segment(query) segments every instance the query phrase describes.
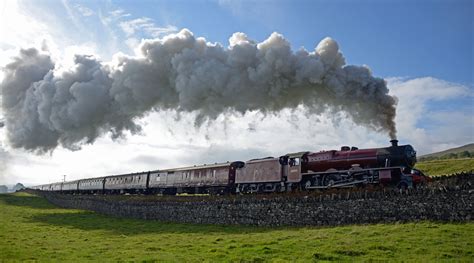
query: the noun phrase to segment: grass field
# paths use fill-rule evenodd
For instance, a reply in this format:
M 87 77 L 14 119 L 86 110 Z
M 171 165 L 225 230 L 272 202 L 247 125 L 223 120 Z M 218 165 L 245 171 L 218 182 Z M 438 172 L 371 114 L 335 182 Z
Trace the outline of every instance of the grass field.
M 470 158 L 466 159 L 456 159 L 436 160 L 416 163 L 416 168 L 422 171 L 426 174 L 433 176 L 440 175 L 444 175 L 456 173 L 466 171 L 474 171 L 474 158 Z
M 43 198 L 22 193 L 11 195 L 0 195 L 0 261 L 11 260 L 65 261 L 70 262 L 91 261 L 136 261 L 193 262 L 197 261 L 270 262 L 303 262 L 325 260 L 348 261 L 387 260 L 432 261 L 437 260 L 474 261 L 474 223 L 458 224 L 449 224 L 429 222 L 402 224 L 351 226 L 324 228 L 307 227 L 303 228 L 262 228 L 243 226 L 218 226 L 175 224 L 138 220 L 113 218 L 86 211 L 62 209 L 50 205 Z

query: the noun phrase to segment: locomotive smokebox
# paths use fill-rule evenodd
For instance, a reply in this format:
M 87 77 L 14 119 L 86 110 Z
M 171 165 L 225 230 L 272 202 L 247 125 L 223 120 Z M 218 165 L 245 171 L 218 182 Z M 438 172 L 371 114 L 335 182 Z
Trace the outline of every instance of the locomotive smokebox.
M 394 139 L 390 141 L 393 147 L 397 147 L 398 145 L 398 140 Z

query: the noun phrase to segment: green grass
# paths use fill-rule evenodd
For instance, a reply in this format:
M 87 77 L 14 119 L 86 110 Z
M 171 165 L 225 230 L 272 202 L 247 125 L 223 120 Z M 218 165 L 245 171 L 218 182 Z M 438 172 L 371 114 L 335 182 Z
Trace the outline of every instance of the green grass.
M 74 262 L 89 261 L 135 261 L 194 262 L 198 261 L 221 262 L 309 262 L 322 260 L 351 261 L 367 261 L 371 259 L 379 260 L 424 262 L 445 260 L 474 262 L 474 223 L 452 224 L 429 222 L 401 224 L 387 224 L 320 228 L 314 227 L 292 228 L 261 228 L 245 226 L 217 226 L 163 223 L 152 221 L 113 218 L 86 211 L 57 208 L 49 204 L 42 198 L 22 193 L 11 195 L 0 195 L 0 262 L 5 260 L 58 261 Z
M 415 167 L 423 172 L 428 175 L 434 176 L 439 175 L 444 175 L 456 173 L 465 171 L 466 172 L 470 171 L 474 171 L 474 158 L 469 158 L 467 159 L 454 159 L 438 160 L 421 162 L 417 163 Z

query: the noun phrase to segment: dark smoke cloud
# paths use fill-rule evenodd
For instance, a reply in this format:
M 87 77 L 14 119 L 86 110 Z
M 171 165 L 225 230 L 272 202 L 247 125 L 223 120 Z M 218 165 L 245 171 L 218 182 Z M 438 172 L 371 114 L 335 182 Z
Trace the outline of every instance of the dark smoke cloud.
M 111 132 L 113 137 L 120 137 L 124 131 L 139 132 L 140 128 L 136 121 L 148 112 L 155 110 L 174 110 L 178 112 L 198 112 L 197 123 L 207 120 L 213 120 L 223 113 L 258 111 L 265 113 L 274 113 L 286 108 L 294 108 L 303 104 L 311 113 L 320 114 L 324 112 L 337 113 L 344 112 L 358 124 L 389 133 L 390 137 L 395 137 L 395 118 L 396 99 L 389 95 L 384 79 L 374 78 L 367 67 L 345 65 L 345 60 L 336 42 L 329 38 L 323 39 L 312 53 L 302 49 L 293 53 L 288 42 L 281 34 L 274 33 L 264 41 L 257 44 L 242 33 L 235 33 L 229 40 L 229 48 L 206 42 L 205 38 L 197 38 L 187 29 L 178 33 L 159 39 L 145 41 L 140 45 L 141 56 L 116 55 L 111 63 L 104 63 L 91 56 L 76 54 L 73 67 L 67 70 L 58 71 L 50 56 L 35 49 L 21 50 L 19 55 L 4 68 L 5 77 L 1 85 L 1 92 L 8 140 L 13 147 L 42 152 L 51 151 L 59 145 L 72 149 L 78 149 L 82 143 L 91 143 L 104 133 Z

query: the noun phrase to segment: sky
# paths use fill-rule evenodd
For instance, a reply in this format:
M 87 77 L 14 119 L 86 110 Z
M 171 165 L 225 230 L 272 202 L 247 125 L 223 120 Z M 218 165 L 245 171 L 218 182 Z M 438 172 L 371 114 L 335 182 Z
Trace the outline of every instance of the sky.
M 168 34 L 178 34 L 184 27 L 197 38 L 202 36 L 208 44 L 219 43 L 223 49 L 232 49 L 229 40 L 235 32 L 242 32 L 254 42 L 261 43 L 269 39 L 273 32 L 278 32 L 289 44 L 293 52 L 303 49 L 314 53 L 319 43 L 329 36 L 336 41 L 347 65 L 365 66 L 376 77 L 385 79 L 390 94 L 398 99 L 395 118 L 400 144 L 412 144 L 420 155 L 474 142 L 473 52 L 474 10 L 472 1 L 443 0 L 401 1 L 235 1 L 228 0 L 206 1 L 16 1 L 7 0 L 0 3 L 0 65 L 3 69 L 19 54 L 21 48 L 35 48 L 50 55 L 58 71 L 65 71 L 75 67 L 74 54 L 92 55 L 104 65 L 125 58 L 139 58 L 141 43 L 165 38 Z M 121 137 L 113 139 L 110 133 L 99 134 L 93 142 L 82 141 L 73 147 L 59 146 L 51 150 L 40 152 L 15 146 L 7 135 L 8 121 L 0 131 L 0 184 L 20 182 L 29 185 L 61 181 L 64 174 L 68 180 L 197 164 L 242 160 L 270 156 L 278 156 L 289 152 L 337 149 L 343 145 L 363 147 L 388 147 L 389 137 L 386 132 L 374 130 L 354 120 L 348 112 L 334 116 L 327 112 L 310 112 L 303 106 L 267 114 L 257 110 L 241 114 L 227 113 L 215 116 L 215 120 L 196 125 L 196 112 L 177 113 L 171 109 L 152 110 L 133 118 L 143 129 L 135 133 L 126 130 Z M 4 69 L 0 75 L 0 81 L 7 77 Z M 7 119 L 2 108 L 0 119 Z

